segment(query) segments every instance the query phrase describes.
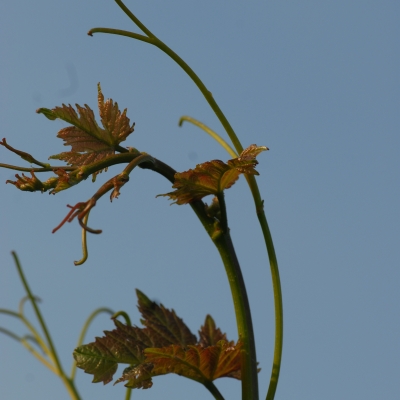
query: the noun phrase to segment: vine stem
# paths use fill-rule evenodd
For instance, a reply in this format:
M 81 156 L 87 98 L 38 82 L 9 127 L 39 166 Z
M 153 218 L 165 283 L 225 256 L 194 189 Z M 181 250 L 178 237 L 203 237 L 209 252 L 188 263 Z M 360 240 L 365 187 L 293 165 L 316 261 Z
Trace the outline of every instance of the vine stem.
M 39 353 L 37 351 L 34 347 L 29 344 L 28 340 L 34 341 L 35 344 L 38 344 L 35 337 L 30 337 L 27 335 L 23 337 L 20 337 L 13 332 L 7 329 L 0 327 L 0 333 L 2 333 L 22 344 L 26 349 L 44 365 L 51 371 L 56 374 L 57 374 L 57 372 L 53 364 L 50 362 Z
M 274 399 L 279 377 L 282 356 L 283 336 L 283 315 L 282 294 L 278 266 L 277 260 L 271 235 L 264 211 L 263 204 L 257 183 L 254 176 L 246 176 L 255 203 L 256 211 L 263 234 L 267 249 L 269 259 L 274 295 L 275 319 L 275 339 L 273 365 L 271 374 L 270 383 L 266 399 L 270 400 Z M 114 0 L 134 23 L 149 37 L 143 40 L 144 36 L 132 33 L 131 37 L 154 45 L 165 53 L 177 63 L 187 74 L 197 86 L 221 123 L 232 142 L 236 150 L 239 154 L 243 151 L 243 147 L 232 127 L 210 92 L 202 81 L 187 63 L 143 25 L 140 21 L 124 4 L 121 0 Z M 96 28 L 88 33 L 101 32 L 113 34 L 122 34 L 116 30 L 104 28 Z M 136 35 L 142 37 L 133 37 Z
M 242 399 L 258 399 L 258 383 L 257 364 L 255 344 L 250 308 L 246 288 L 241 270 L 233 245 L 229 231 L 216 237 L 213 241 L 219 252 L 224 264 L 231 290 L 236 316 L 239 339 L 243 344 L 241 373 L 242 375 Z
M 57 369 L 57 373 L 62 380 L 72 400 L 80 400 L 80 396 L 77 391 L 77 390 L 73 381 L 67 377 L 64 371 L 60 362 L 54 345 L 44 320 L 38 307 L 36 303 L 35 298 L 32 293 L 25 277 L 20 263 L 17 255 L 15 252 L 11 252 L 13 257 L 21 280 L 25 289 L 34 309 L 35 314 L 43 331 L 44 334 L 51 352 L 51 354 Z
M 205 204 L 201 201 L 195 201 L 189 204 L 194 211 L 218 250 L 225 268 L 230 286 L 233 300 L 239 338 L 243 342 L 242 363 L 242 398 L 245 400 L 254 400 L 258 399 L 258 383 L 257 366 L 254 334 L 252 325 L 251 314 L 246 288 L 241 270 L 229 232 L 227 224 L 226 210 L 223 193 L 218 196 L 222 217 L 220 222 L 208 216 L 205 210 Z M 141 168 L 150 169 L 161 174 L 172 183 L 174 183 L 175 170 L 159 160 L 154 159 L 154 163 L 141 164 Z
M 125 396 L 125 400 L 130 400 L 131 398 L 132 390 L 131 388 L 127 388 Z
M 252 193 L 256 208 L 257 214 L 262 230 L 266 244 L 270 263 L 271 273 L 274 291 L 275 319 L 275 343 L 274 356 L 269 390 L 267 396 L 267 400 L 273 400 L 277 385 L 280 368 L 282 354 L 283 336 L 283 312 L 282 297 L 279 273 L 278 266 L 271 235 L 263 208 L 263 201 L 260 196 L 257 184 L 253 176 L 246 176 L 248 184 Z M 237 157 L 235 151 L 225 142 L 223 138 L 204 124 L 190 117 L 184 116 L 179 121 L 179 127 L 185 121 L 190 122 L 197 126 L 211 136 L 215 140 L 233 157 Z
M 268 254 L 269 259 L 274 298 L 275 318 L 275 334 L 274 355 L 269 388 L 266 396 L 266 400 L 272 400 L 274 399 L 279 378 L 282 357 L 283 339 L 283 311 L 282 292 L 278 264 L 271 233 L 268 225 L 263 206 L 264 202 L 261 198 L 258 186 L 254 176 L 250 175 L 246 175 L 247 181 L 253 196 L 257 215 L 263 234 Z
M 246 177 L 254 199 L 257 215 L 263 234 L 267 249 L 269 259 L 274 296 L 275 318 L 275 339 L 273 365 L 271 374 L 270 383 L 267 395 L 266 400 L 274 400 L 279 377 L 282 356 L 283 336 L 283 308 L 282 295 L 279 272 L 277 260 L 272 238 L 263 207 L 263 201 L 261 197 L 257 183 L 254 177 L 247 175 Z M 221 123 L 232 142 L 236 150 L 239 154 L 243 151 L 243 147 L 232 127 L 210 92 L 194 71 L 170 48 L 158 39 L 156 39 L 158 44 L 154 44 L 172 58 L 190 77 L 199 89 Z
M 216 400 L 224 400 L 224 398 L 217 388 L 213 383 L 214 382 L 207 382 L 202 384 L 206 387 Z

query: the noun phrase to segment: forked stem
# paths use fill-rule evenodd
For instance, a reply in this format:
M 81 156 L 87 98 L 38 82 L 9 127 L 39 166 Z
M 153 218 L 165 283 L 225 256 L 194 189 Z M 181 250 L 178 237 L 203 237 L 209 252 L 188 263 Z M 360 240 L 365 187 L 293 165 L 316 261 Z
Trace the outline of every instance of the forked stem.
M 26 279 L 22 269 L 21 265 L 17 256 L 15 252 L 11 252 L 14 259 L 20 278 L 28 296 L 31 302 L 36 316 L 42 329 L 44 334 L 57 370 L 57 373 L 62 380 L 69 394 L 73 400 L 80 400 L 80 397 L 78 393 L 74 383 L 71 379 L 67 377 L 62 367 L 60 362 L 53 342 L 42 315 L 36 303 L 35 298 L 32 293 Z

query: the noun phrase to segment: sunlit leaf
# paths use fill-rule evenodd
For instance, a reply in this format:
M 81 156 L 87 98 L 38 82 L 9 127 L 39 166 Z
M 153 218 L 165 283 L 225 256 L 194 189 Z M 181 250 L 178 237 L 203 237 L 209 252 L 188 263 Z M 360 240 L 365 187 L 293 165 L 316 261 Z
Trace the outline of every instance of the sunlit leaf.
M 66 146 L 72 146 L 70 151 L 51 156 L 52 159 L 59 159 L 64 161 L 71 165 L 80 166 L 99 161 L 113 154 L 117 145 L 121 142 L 125 140 L 128 135 L 134 131 L 134 124 L 130 125 L 130 121 L 126 114 L 126 109 L 122 112 L 118 109 L 118 104 L 109 99 L 105 102 L 101 89 L 100 84 L 98 84 L 98 105 L 100 117 L 103 127 L 102 129 L 97 123 L 92 109 L 86 103 L 83 107 L 76 105 L 77 112 L 71 105 L 64 105 L 51 109 L 41 108 L 36 111 L 41 113 L 51 120 L 58 118 L 70 123 L 72 126 L 64 128 L 59 131 L 57 136 L 63 139 Z
M 240 354 L 242 346 L 241 342 L 235 345 L 234 342 L 229 342 L 221 340 L 216 345 L 204 347 L 199 344 L 191 346 L 186 349 L 176 345 L 172 345 L 168 347 L 160 349 L 149 348 L 145 350 L 147 362 L 153 363 L 154 366 L 152 372 L 155 375 L 160 375 L 168 373 L 174 373 L 203 382 L 207 380 L 212 381 L 218 378 L 225 377 L 233 377 L 240 380 L 239 372 L 241 367 L 241 358 Z
M 230 188 L 236 181 L 240 174 L 259 175 L 255 168 L 257 164 L 256 156 L 261 152 L 268 149 L 262 146 L 251 145 L 242 152 L 240 156 L 225 163 L 219 160 L 215 160 L 199 164 L 193 169 L 183 172 L 175 174 L 175 181 L 172 187 L 177 190 L 161 195 L 162 196 L 167 196 L 177 204 L 186 204 L 196 200 L 199 200 L 210 194 L 217 195 L 223 192 L 223 190 Z
M 146 359 L 146 366 L 152 365 L 152 369 L 148 368 L 144 370 L 135 368 L 125 370 L 123 375 L 118 381 L 128 381 L 126 386 L 134 388 L 143 387 L 143 382 L 148 382 L 153 377 L 170 373 L 174 373 L 202 383 L 206 383 L 222 377 L 232 377 L 240 380 L 241 356 L 240 354 L 242 346 L 240 342 L 236 345 L 232 342 L 221 340 L 216 345 L 205 347 L 199 344 L 185 347 L 174 345 L 162 348 L 151 348 L 145 349 Z
M 204 324 L 200 329 L 199 334 L 200 338 L 199 343 L 204 347 L 215 345 L 217 343 L 222 340 L 227 341 L 226 334 L 221 332 L 220 328 L 217 328 L 213 319 L 210 315 L 207 315 Z

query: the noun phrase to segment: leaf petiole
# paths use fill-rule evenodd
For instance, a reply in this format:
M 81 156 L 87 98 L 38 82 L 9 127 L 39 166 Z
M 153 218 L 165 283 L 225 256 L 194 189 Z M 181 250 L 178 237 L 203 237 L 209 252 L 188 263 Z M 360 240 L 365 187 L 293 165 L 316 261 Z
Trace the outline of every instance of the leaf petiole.
M 12 152 L 20 156 L 21 158 L 30 163 L 38 165 L 44 168 L 49 168 L 50 164 L 41 162 L 36 160 L 33 156 L 28 153 L 18 150 L 8 145 L 5 138 L 3 138 L 1 142 L 0 140 L 0 145 L 2 145 Z

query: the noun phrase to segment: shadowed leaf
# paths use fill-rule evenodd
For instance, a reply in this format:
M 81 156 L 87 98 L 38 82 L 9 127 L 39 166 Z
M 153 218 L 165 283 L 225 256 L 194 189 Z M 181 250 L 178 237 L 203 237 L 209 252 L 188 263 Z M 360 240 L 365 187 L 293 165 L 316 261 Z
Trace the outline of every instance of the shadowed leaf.
M 44 108 L 37 109 L 37 113 L 41 113 L 51 120 L 59 118 L 73 125 L 62 129 L 58 132 L 57 137 L 62 138 L 67 146 L 71 146 L 71 150 L 49 157 L 52 159 L 59 159 L 64 161 L 71 165 L 80 166 L 99 161 L 113 154 L 117 145 L 125 139 L 134 129 L 134 124 L 130 125 L 130 121 L 126 114 L 126 109 L 122 112 L 118 109 L 118 104 L 109 99 L 105 102 L 101 89 L 100 84 L 98 84 L 98 105 L 100 117 L 103 127 L 102 129 L 97 123 L 92 109 L 86 104 L 83 107 L 76 105 L 77 112 L 71 105 L 62 105 L 51 110 Z
M 204 325 L 200 329 L 200 340 L 198 341 L 181 319 L 177 317 L 174 311 L 166 309 L 163 305 L 152 301 L 137 289 L 138 307 L 143 317 L 141 321 L 145 327 L 128 326 L 114 319 L 116 328 L 112 331 L 105 331 L 105 336 L 101 338 L 97 337 L 95 342 L 80 346 L 74 352 L 74 356 L 77 366 L 93 376 L 93 382 L 102 382 L 106 384 L 112 380 L 119 364 L 128 364 L 121 377 L 115 383 L 127 381 L 127 387 L 148 389 L 152 386 L 152 377 L 172 373 L 178 374 L 202 383 L 208 383 L 215 379 L 222 377 L 233 377 L 240 380 L 240 355 L 241 343 L 227 342 L 226 335 L 217 328 L 211 316 L 207 315 Z
M 151 330 L 158 343 L 164 343 L 160 347 L 170 344 L 179 344 L 183 346 L 196 343 L 197 339 L 195 335 L 193 335 L 182 319 L 177 316 L 173 310 L 168 310 L 161 304 L 159 305 L 151 300 L 140 291 L 136 290 L 138 298 L 138 308 L 144 318 L 140 321 L 150 330 Z
M 172 344 L 176 344 L 184 346 L 188 344 L 195 344 L 197 340 L 196 336 L 191 333 L 189 329 L 180 318 L 176 316 L 175 312 L 153 302 L 137 289 L 138 307 L 143 317 L 142 322 L 145 328 L 125 325 L 115 319 L 116 330 L 110 331 L 105 331 L 105 336 L 101 338 L 97 337 L 95 342 L 78 347 L 73 353 L 78 367 L 84 369 L 86 373 L 94 375 L 93 382 L 101 382 L 105 384 L 111 381 L 119 363 L 137 366 L 144 362 L 144 349 L 150 347 L 163 347 Z
M 105 385 L 111 381 L 119 363 L 125 364 L 138 365 L 144 361 L 143 351 L 146 347 L 157 345 L 148 335 L 145 329 L 125 325 L 117 320 L 114 320 L 117 329 L 110 331 L 105 331 L 105 336 L 101 338 L 97 337 L 95 342 L 76 348 L 73 354 L 78 367 L 82 369 L 87 373 L 94 375 L 93 382 L 103 382 Z
M 259 175 L 255 168 L 258 162 L 255 158 L 259 153 L 268 149 L 262 146 L 251 145 L 242 152 L 240 156 L 225 163 L 219 160 L 215 160 L 199 164 L 193 169 L 180 173 L 175 173 L 175 182 L 172 187 L 177 190 L 158 196 L 169 196 L 177 205 L 186 204 L 201 199 L 206 196 L 212 194 L 216 195 L 231 187 L 236 181 L 240 174 L 244 174 Z

